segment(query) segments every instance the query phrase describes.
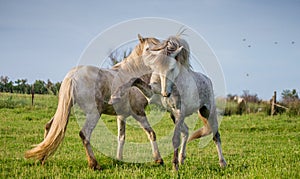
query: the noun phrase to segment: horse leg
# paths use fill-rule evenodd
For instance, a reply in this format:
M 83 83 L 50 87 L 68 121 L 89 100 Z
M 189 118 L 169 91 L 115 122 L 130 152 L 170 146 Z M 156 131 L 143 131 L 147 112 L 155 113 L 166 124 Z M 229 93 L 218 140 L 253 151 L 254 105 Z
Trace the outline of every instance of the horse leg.
M 186 146 L 188 139 L 189 134 L 188 131 L 188 127 L 184 122 L 181 128 L 181 136 L 182 140 L 181 147 L 179 155 L 179 160 L 180 164 L 184 164 L 184 161 L 186 157 Z
M 87 118 L 83 128 L 82 129 L 79 134 L 82 140 L 83 144 L 85 148 L 86 153 L 88 160 L 88 164 L 91 169 L 97 170 L 101 170 L 101 168 L 96 159 L 91 146 L 90 141 L 91 134 L 97 123 L 100 117 L 100 115 L 97 110 L 97 112 L 89 113 L 85 116 L 88 116 L 85 118 Z
M 181 149 L 179 155 L 179 160 L 180 164 L 184 164 L 184 161 L 186 157 L 186 145 L 188 141 L 188 134 L 189 136 L 188 130 L 188 126 L 184 123 L 183 122 L 183 127 L 181 128 L 181 132 L 182 142 Z M 171 118 L 175 125 L 176 118 L 175 120 L 175 117 L 171 112 L 170 115 Z
M 130 81 L 124 84 L 115 90 L 112 94 L 110 99 L 108 103 L 111 104 L 115 104 L 119 102 L 120 102 L 122 95 L 123 97 L 126 93 L 130 88 L 130 87 L 135 86 L 138 88 L 147 99 L 151 98 L 153 95 L 151 88 L 152 87 L 145 82 L 139 78 L 132 78 Z
M 206 107 L 202 107 L 198 112 L 198 114 L 200 118 L 203 122 L 204 123 L 204 127 L 203 127 L 198 130 L 190 137 L 189 141 L 202 137 L 203 137 L 212 133 L 214 134 L 214 135 L 213 139 L 216 145 L 217 150 L 219 159 L 219 163 L 221 167 L 225 167 L 227 165 L 223 155 L 222 152 L 221 144 L 221 140 L 220 135 L 218 131 L 218 126 L 217 115 L 215 107 L 212 110 L 214 111 L 210 112 Z
M 219 132 L 217 131 L 214 137 L 213 138 L 214 142 L 215 142 L 218 153 L 219 161 L 219 163 L 221 167 L 225 167 L 227 164 L 224 157 L 222 153 L 221 140 Z
M 118 143 L 117 154 L 117 158 L 118 160 L 122 160 L 123 158 L 123 149 L 125 141 L 125 137 L 126 123 L 126 119 L 122 116 L 118 115 L 117 117 L 118 133 Z
M 180 145 L 180 133 L 184 127 L 184 119 L 180 113 L 182 113 L 178 111 L 176 112 L 180 114 L 176 114 L 175 117 L 175 127 L 173 136 L 172 141 L 174 151 L 173 160 L 173 169 L 177 171 L 179 167 L 178 153 L 178 149 Z
M 153 157 L 156 163 L 163 165 L 164 163 L 159 151 L 158 146 L 156 140 L 156 135 L 154 131 L 149 123 L 145 114 L 141 116 L 139 115 L 133 114 L 132 116 L 138 121 L 140 125 L 146 133 L 151 144 L 152 148 Z
M 218 124 L 216 108 L 217 107 L 213 106 L 212 111 L 210 114 L 209 119 L 208 117 L 208 122 L 211 128 L 214 135 L 213 139 L 216 145 L 217 150 L 219 159 L 219 163 L 221 167 L 225 167 L 227 165 L 223 155 L 222 153 L 221 142 L 220 133 L 219 135 L 218 129 L 219 125 Z
M 45 126 L 44 139 L 45 139 L 48 134 L 49 131 L 51 127 L 52 123 L 54 119 L 54 117 L 52 117 L 52 118 Z
M 198 116 L 202 121 L 204 125 L 204 126 L 193 133 L 188 140 L 188 142 L 192 141 L 192 140 L 207 136 L 208 135 L 212 133 L 211 127 L 210 126 L 208 122 L 208 118 L 210 114 L 210 111 L 205 107 L 201 107 L 203 108 L 200 108 L 198 112 Z

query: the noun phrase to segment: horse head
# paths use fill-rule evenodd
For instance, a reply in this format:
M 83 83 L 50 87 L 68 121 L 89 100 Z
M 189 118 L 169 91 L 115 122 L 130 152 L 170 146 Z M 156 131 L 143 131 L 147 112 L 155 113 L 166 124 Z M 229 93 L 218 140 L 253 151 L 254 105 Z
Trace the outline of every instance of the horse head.
M 174 82 L 179 74 L 180 70 L 180 63 L 176 58 L 177 55 L 182 51 L 183 47 L 176 43 L 168 41 L 166 41 L 162 43 L 164 44 L 160 44 L 160 49 L 155 46 L 147 50 L 148 55 L 147 53 L 144 58 L 146 66 L 147 64 L 153 71 L 150 82 L 151 89 L 152 87 L 153 92 L 158 93 L 160 92 L 163 97 L 168 97 L 171 95 L 174 83 Z

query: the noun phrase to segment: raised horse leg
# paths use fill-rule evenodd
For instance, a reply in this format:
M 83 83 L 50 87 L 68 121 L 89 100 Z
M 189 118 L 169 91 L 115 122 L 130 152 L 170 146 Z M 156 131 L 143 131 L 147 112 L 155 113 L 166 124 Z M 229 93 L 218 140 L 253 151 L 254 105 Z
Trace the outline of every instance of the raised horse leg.
M 87 118 L 83 128 L 82 129 L 79 134 L 82 140 L 83 144 L 85 148 L 86 153 L 88 160 L 88 164 L 91 169 L 97 170 L 101 170 L 101 168 L 96 159 L 94 155 L 90 141 L 91 134 L 97 123 L 100 117 L 100 115 L 97 110 L 97 112 L 91 113 L 86 114 L 86 118 Z
M 131 80 L 120 87 L 112 94 L 110 99 L 109 104 L 114 104 L 118 103 L 121 99 L 121 97 L 125 95 L 126 93 L 130 88 L 130 87 L 135 86 L 140 90 L 145 97 L 149 99 L 150 98 L 153 96 L 153 93 L 150 86 L 145 82 L 139 78 L 132 78 Z
M 202 107 L 198 112 L 198 117 L 202 120 L 203 124 L 204 124 L 202 128 L 199 129 L 192 134 L 189 139 L 188 142 L 193 140 L 196 139 L 207 136 L 207 135 L 211 134 L 212 131 L 207 119 L 208 119 L 209 115 L 210 115 L 210 111 L 205 107 Z
M 189 141 L 206 136 L 212 133 L 214 134 L 214 135 L 213 139 L 216 145 L 217 150 L 219 159 L 219 163 L 221 167 L 225 167 L 227 164 L 225 159 L 222 153 L 221 140 L 220 135 L 218 131 L 218 127 L 217 114 L 215 109 L 214 107 L 212 112 L 210 112 L 206 107 L 202 107 L 199 111 L 198 114 L 201 120 L 203 121 L 204 125 L 204 126 L 192 134 L 188 141 Z

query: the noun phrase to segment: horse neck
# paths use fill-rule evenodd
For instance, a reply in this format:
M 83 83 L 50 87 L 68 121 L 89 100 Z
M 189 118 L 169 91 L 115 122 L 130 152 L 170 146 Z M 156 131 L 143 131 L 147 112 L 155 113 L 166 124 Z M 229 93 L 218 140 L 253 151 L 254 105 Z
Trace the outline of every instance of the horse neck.
M 145 65 L 141 56 L 137 56 L 136 52 L 135 54 L 131 53 L 132 54 L 125 59 L 127 60 L 122 61 L 120 67 L 116 76 L 115 75 L 115 79 L 117 79 L 117 82 L 121 84 L 123 83 L 127 83 L 130 79 L 135 78 L 142 78 L 147 81 L 150 81 L 150 77 L 148 77 L 151 72 L 151 69 Z
M 192 73 L 191 69 L 188 68 L 181 64 L 180 64 L 178 68 L 179 68 L 179 73 L 177 77 L 177 78 L 182 76 L 191 75 L 191 71 Z

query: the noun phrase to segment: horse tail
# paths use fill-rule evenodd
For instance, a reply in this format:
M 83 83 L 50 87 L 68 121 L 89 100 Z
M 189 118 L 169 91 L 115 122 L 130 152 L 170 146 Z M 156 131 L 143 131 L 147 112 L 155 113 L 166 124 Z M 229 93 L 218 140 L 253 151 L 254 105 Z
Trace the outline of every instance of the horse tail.
M 25 158 L 34 158 L 41 161 L 42 165 L 46 160 L 49 157 L 54 153 L 64 138 L 72 105 L 73 105 L 73 93 L 74 81 L 72 75 L 74 73 L 69 73 L 64 79 L 61 85 L 59 93 L 59 97 L 57 109 L 55 115 L 54 115 L 52 123 L 48 133 L 45 137 L 43 141 L 30 150 L 26 151 L 25 156 Z

